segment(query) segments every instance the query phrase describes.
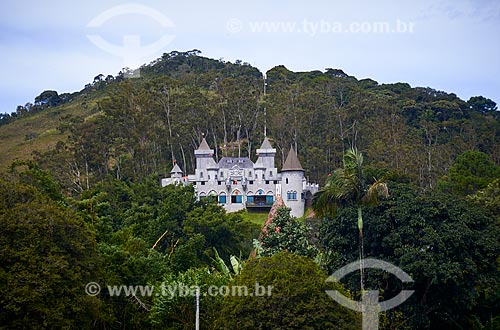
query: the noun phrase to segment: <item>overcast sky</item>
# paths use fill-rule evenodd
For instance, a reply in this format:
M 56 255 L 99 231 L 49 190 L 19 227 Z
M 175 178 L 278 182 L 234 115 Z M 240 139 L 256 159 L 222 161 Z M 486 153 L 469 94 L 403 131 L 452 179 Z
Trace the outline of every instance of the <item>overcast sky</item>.
M 500 103 L 500 38 L 500 2 L 495 0 L 377 1 L 272 1 L 255 0 L 244 3 L 233 1 L 100 1 L 96 0 L 76 1 L 51 1 L 1 0 L 0 5 L 0 67 L 3 77 L 0 81 L 0 112 L 13 112 L 18 104 L 30 102 L 44 90 L 53 89 L 60 93 L 79 91 L 99 73 L 116 75 L 123 67 L 149 62 L 172 50 L 186 51 L 193 49 L 201 50 L 203 56 L 232 61 L 239 59 L 257 67 L 264 72 L 277 65 L 283 65 L 294 71 L 323 70 L 327 68 L 339 68 L 359 79 L 371 78 L 381 83 L 407 82 L 414 86 L 424 86 L 455 93 L 466 101 L 470 96 L 482 95 Z

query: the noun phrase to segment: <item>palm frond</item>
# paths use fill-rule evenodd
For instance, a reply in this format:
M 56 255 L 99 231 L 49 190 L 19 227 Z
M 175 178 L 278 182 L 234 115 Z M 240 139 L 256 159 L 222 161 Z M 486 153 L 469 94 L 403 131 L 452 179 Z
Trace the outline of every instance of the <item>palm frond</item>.
M 328 216 L 331 217 L 335 216 L 337 209 L 337 201 L 333 195 L 326 189 L 323 188 L 314 194 L 312 207 L 315 213 L 318 217 L 323 218 Z
M 375 180 L 375 181 L 368 189 L 362 201 L 363 204 L 368 204 L 373 205 L 378 203 L 378 198 L 381 197 L 388 197 L 389 193 L 387 183 L 381 180 Z

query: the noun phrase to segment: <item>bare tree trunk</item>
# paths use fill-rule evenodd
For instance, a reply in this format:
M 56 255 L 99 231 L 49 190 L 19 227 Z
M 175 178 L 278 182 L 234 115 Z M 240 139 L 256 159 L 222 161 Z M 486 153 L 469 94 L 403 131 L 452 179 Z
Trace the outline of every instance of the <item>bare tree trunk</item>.
M 187 172 L 186 173 L 187 169 L 187 165 L 184 151 L 182 144 L 179 144 L 180 146 L 182 156 L 183 160 L 183 176 L 185 176 Z
M 88 191 L 90 188 L 89 179 L 89 175 L 88 162 L 86 158 L 85 160 L 85 164 L 86 180 L 86 187 Z

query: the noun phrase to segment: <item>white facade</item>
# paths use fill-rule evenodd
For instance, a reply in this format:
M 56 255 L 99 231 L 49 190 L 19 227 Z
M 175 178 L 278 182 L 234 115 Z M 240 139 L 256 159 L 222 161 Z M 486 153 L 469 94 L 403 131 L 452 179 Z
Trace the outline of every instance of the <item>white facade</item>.
M 196 164 L 195 174 L 183 178 L 181 169 L 176 164 L 171 173 L 171 178 L 162 179 L 162 186 L 175 183 L 185 184 L 189 182 L 193 184 L 198 198 L 213 198 L 229 212 L 237 211 L 245 208 L 269 211 L 276 197 L 281 195 L 287 207 L 291 208 L 291 215 L 297 217 L 303 216 L 306 198 L 310 198 L 318 189 L 318 184 L 309 184 L 304 177 L 304 173 L 293 147 L 290 151 L 280 174 L 275 166 L 275 159 L 276 149 L 273 148 L 266 137 L 261 147 L 257 151 L 258 160 L 254 163 L 247 157 L 223 157 L 217 164 L 213 158 L 214 153 L 204 138 L 200 144 L 199 148 L 195 150 Z

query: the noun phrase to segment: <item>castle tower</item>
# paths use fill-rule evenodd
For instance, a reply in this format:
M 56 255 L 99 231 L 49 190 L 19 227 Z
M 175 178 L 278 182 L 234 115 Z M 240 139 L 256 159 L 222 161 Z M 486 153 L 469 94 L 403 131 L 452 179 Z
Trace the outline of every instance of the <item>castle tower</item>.
M 266 136 L 260 148 L 256 150 L 256 153 L 258 157 L 256 164 L 263 166 L 265 168 L 273 168 L 275 163 L 275 159 L 276 149 L 273 148 L 269 141 L 267 137 Z
M 198 184 L 203 187 L 209 181 L 214 181 L 217 173 L 218 167 L 217 163 L 213 159 L 214 150 L 210 148 L 205 138 L 203 138 L 197 150 L 195 150 L 196 165 L 195 174 L 195 185 L 198 189 Z
M 182 177 L 183 173 L 180 167 L 175 163 L 173 168 L 170 172 L 170 177 L 168 178 L 162 178 L 161 183 L 162 187 L 164 187 L 171 184 L 183 184 L 183 179 Z
M 285 205 L 291 209 L 290 214 L 295 217 L 302 217 L 304 213 L 303 186 L 304 170 L 299 161 L 295 151 L 292 146 L 281 171 L 281 191 Z
M 275 170 L 273 170 L 275 166 L 275 159 L 276 149 L 273 148 L 266 136 L 260 148 L 256 150 L 258 158 L 254 166 L 255 169 L 256 179 L 261 182 L 265 182 L 267 180 L 271 180 L 275 178 L 277 174 Z
M 170 173 L 172 175 L 169 177 L 173 178 L 176 178 L 181 179 L 183 173 L 181 169 L 178 165 L 176 162 L 173 168 Z

